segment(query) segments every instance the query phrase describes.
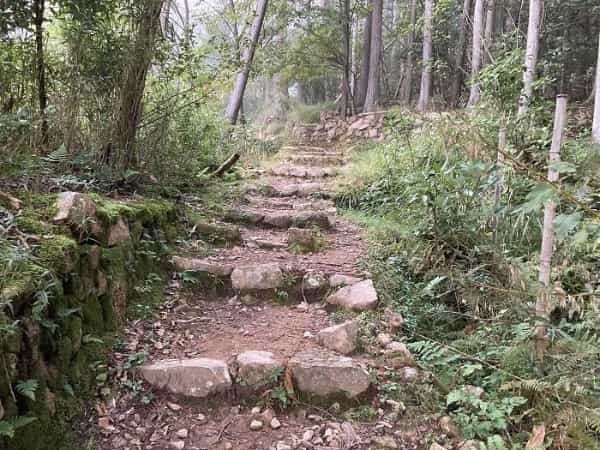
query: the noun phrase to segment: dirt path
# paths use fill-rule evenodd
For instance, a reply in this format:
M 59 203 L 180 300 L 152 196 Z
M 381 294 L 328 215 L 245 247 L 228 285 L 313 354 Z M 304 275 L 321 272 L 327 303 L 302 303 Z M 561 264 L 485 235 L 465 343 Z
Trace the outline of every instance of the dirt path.
M 367 324 L 368 334 L 358 346 L 363 324 L 351 320 L 320 335 L 320 331 L 333 325 L 331 312 L 350 320 L 363 310 L 377 308 L 375 293 L 367 275 L 358 266 L 365 247 L 360 228 L 337 216 L 333 202 L 327 198 L 334 179 L 348 156 L 335 149 L 297 146 L 283 149 L 281 162 L 247 185 L 246 194 L 232 207 L 223 223 L 199 225 L 198 229 L 229 236 L 224 246 L 214 248 L 208 256 L 186 248 L 173 260 L 176 270 L 164 304 L 147 320 L 131 322 L 127 325 L 121 350 L 112 355 L 110 366 L 112 389 L 106 389 L 84 427 L 86 436 L 94 436 L 95 448 L 104 449 L 326 449 L 427 448 L 435 432 L 434 419 L 423 412 L 412 385 L 426 383 L 405 347 L 392 339 L 401 326 L 395 316 Z M 148 354 L 140 373 L 127 370 L 140 354 Z M 180 273 L 197 276 L 197 284 L 191 289 L 184 286 Z M 255 385 L 247 381 L 258 376 L 265 378 Z M 395 400 L 405 390 L 409 392 L 402 402 Z M 385 394 L 393 385 L 399 395 Z M 293 398 L 295 406 L 285 408 Z

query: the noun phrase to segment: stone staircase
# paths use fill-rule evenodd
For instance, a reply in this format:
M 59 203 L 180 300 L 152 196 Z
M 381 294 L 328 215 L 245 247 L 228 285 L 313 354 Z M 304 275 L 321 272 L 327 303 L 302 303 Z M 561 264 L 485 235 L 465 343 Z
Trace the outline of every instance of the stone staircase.
M 327 198 L 335 178 L 347 160 L 345 152 L 310 146 L 282 148 L 281 164 L 263 172 L 245 191 L 244 195 L 227 210 L 220 222 L 195 223 L 192 234 L 217 246 L 210 255 L 186 249 L 170 261 L 176 275 L 168 292 L 170 297 L 149 322 L 131 324 L 126 332 L 128 353 L 145 350 L 150 356 L 137 373 L 157 396 L 151 407 L 141 412 L 123 400 L 118 417 L 125 417 L 107 439 L 107 448 L 182 449 L 335 449 L 423 448 L 418 432 L 397 447 L 391 429 L 355 424 L 305 412 L 308 405 L 318 405 L 317 411 L 337 411 L 377 403 L 375 379 L 395 368 L 395 378 L 410 383 L 422 377 L 407 347 L 391 337 L 403 327 L 403 317 L 387 310 L 384 314 L 388 333 L 380 333 L 375 340 L 377 349 L 365 352 L 360 344 L 357 313 L 378 308 L 378 295 L 370 276 L 359 269 L 358 262 L 366 248 L 359 227 L 336 215 L 335 205 Z M 400 402 L 383 403 L 380 415 L 397 420 L 402 408 Z M 297 409 L 276 414 L 273 397 L 284 403 L 294 400 Z M 181 273 L 196 280 L 194 289 L 182 289 Z M 346 320 L 332 320 L 330 314 L 336 312 Z M 262 405 L 246 412 L 241 405 Z M 115 355 L 119 361 L 126 361 L 129 355 Z

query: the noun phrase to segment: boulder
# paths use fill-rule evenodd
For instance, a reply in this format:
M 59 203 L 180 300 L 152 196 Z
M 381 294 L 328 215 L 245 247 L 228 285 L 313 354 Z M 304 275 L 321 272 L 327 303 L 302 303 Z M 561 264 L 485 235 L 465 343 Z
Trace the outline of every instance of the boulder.
M 115 246 L 126 241 L 130 238 L 130 230 L 128 225 L 123 218 L 119 217 L 116 222 L 109 227 L 107 235 L 107 245 L 110 247 Z
M 86 195 L 75 192 L 63 192 L 58 195 L 55 205 L 58 210 L 52 221 L 57 224 L 66 224 L 80 227 L 91 218 L 95 218 L 96 210 L 96 204 Z
M 268 290 L 275 289 L 283 286 L 284 282 L 283 272 L 277 263 L 266 263 L 268 264 L 235 267 L 231 275 L 232 284 L 233 288 L 239 291 Z
M 245 351 L 237 356 L 235 361 L 237 369 L 237 379 L 242 385 L 252 389 L 269 386 L 275 383 L 283 371 L 283 366 L 282 362 L 274 358 L 272 353 L 264 351 Z
M 53 223 L 66 225 L 79 232 L 83 231 L 90 234 L 98 239 L 103 239 L 104 231 L 96 216 L 96 204 L 87 195 L 75 192 L 63 192 L 58 194 L 55 206 L 58 211 L 52 219 Z
M 204 259 L 189 258 L 175 256 L 170 260 L 177 271 L 188 271 L 206 273 L 221 278 L 229 277 L 233 271 L 233 267 L 226 264 L 222 264 Z
M 209 396 L 226 392 L 231 388 L 232 382 L 227 365 L 224 361 L 202 358 L 183 360 L 165 360 L 142 366 L 139 370 L 142 377 L 151 385 L 159 389 L 164 389 L 174 394 L 197 398 L 205 398 Z
M 317 342 L 321 345 L 328 349 L 342 354 L 347 355 L 355 351 L 358 339 L 358 322 L 352 320 L 323 329 L 317 335 Z
M 292 374 L 297 389 L 301 392 L 319 397 L 342 395 L 347 398 L 354 398 L 366 392 L 370 386 L 369 374 L 365 369 L 349 357 L 340 356 L 324 350 L 313 349 L 300 352 L 294 355 L 288 362 L 288 367 Z
M 373 309 L 377 306 L 378 297 L 373 284 L 372 280 L 366 280 L 352 285 L 343 287 L 327 298 L 327 303 L 348 309 L 355 310 L 366 310 Z

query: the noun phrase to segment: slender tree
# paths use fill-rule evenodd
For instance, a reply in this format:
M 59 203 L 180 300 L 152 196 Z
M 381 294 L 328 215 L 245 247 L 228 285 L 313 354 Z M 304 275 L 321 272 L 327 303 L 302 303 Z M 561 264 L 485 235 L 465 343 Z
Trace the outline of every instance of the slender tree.
M 594 89 L 594 111 L 592 133 L 593 139 L 596 143 L 600 143 L 600 45 L 599 43 L 598 51 L 598 55 L 596 69 L 596 73 Z
M 343 47 L 343 70 L 342 91 L 341 106 L 340 104 L 342 118 L 346 118 L 349 109 L 354 109 L 350 107 L 351 98 L 351 42 L 352 38 L 351 31 L 351 23 L 350 0 L 340 0 L 340 7 L 343 19 L 342 25 Z
M 461 90 L 463 83 L 464 71 L 463 67 L 466 49 L 467 35 L 467 24 L 469 17 L 471 4 L 471 0 L 464 0 L 462 12 L 459 18 L 458 27 L 459 34 L 457 47 L 456 49 L 454 74 L 451 95 L 451 101 L 453 106 L 458 106 L 459 101 L 461 94 Z
M 238 119 L 239 114 L 248 80 L 255 52 L 259 39 L 265 17 L 268 4 L 268 0 L 257 0 L 256 10 L 250 33 L 250 45 L 244 50 L 243 59 L 243 65 L 242 69 L 237 75 L 234 87 L 229 99 L 228 105 L 226 109 L 226 116 L 232 124 L 236 124 Z
M 160 29 L 160 18 L 164 0 L 144 0 L 144 5 L 137 20 L 137 31 L 133 41 L 121 89 L 118 112 L 113 126 L 112 141 L 107 150 L 107 158 L 114 167 L 128 169 L 137 166 L 137 159 L 135 151 L 135 141 L 142 110 L 142 103 L 147 75 L 154 55 L 155 46 Z
M 382 42 L 383 20 L 383 0 L 373 0 L 373 10 L 372 25 L 370 59 L 367 89 L 363 111 L 371 112 L 376 110 L 380 101 L 380 80 L 381 60 L 383 47 Z
M 547 325 L 549 300 L 551 288 L 550 280 L 551 276 L 551 265 L 554 243 L 554 222 L 556 210 L 556 204 L 554 200 L 549 200 L 545 205 L 539 267 L 539 281 L 540 285 L 535 307 L 536 317 L 535 342 L 536 356 L 539 362 L 543 362 L 547 343 Z M 562 95 L 557 97 L 552 141 L 549 158 L 548 180 L 551 184 L 559 181 L 559 174 L 553 166 L 556 162 L 560 161 L 560 153 L 564 131 L 567 121 L 567 97 Z
M 42 146 L 48 145 L 48 125 L 47 114 L 48 98 L 46 80 L 46 68 L 44 50 L 44 30 L 45 0 L 35 0 L 33 4 L 34 14 L 35 39 L 36 47 L 36 68 L 37 90 L 39 110 L 41 119 L 41 142 Z
M 482 58 L 483 30 L 484 12 L 484 0 L 476 0 L 473 17 L 472 55 L 471 66 L 470 94 L 467 106 L 471 107 L 476 105 L 480 99 L 480 89 L 479 84 L 476 80 L 479 74 L 481 68 Z
M 422 71 L 421 79 L 420 94 L 417 107 L 419 111 L 424 112 L 429 106 L 431 92 L 432 78 L 432 69 L 433 59 L 432 55 L 433 39 L 433 18 L 434 0 L 425 0 L 425 4 L 423 20 L 423 36 Z
M 484 39 L 484 49 L 482 66 L 486 66 L 490 62 L 490 58 L 493 41 L 494 28 L 495 24 L 495 11 L 496 5 L 495 0 L 487 0 L 487 8 L 485 24 Z
M 410 104 L 412 94 L 414 55 L 415 30 L 416 26 L 417 3 L 416 0 L 410 0 L 410 7 L 409 18 L 410 26 L 406 45 L 408 50 L 407 55 L 403 85 L 401 98 L 405 104 Z
M 362 59 L 360 69 L 359 84 L 358 82 L 356 100 L 359 105 L 364 105 L 365 102 L 368 83 L 369 70 L 371 55 L 372 16 L 373 18 L 372 5 L 372 0 L 367 0 L 367 6 L 370 10 L 364 21 L 363 34 L 362 55 Z
M 529 7 L 529 14 L 527 38 L 526 51 L 524 64 L 523 83 L 521 94 L 519 99 L 518 116 L 520 117 L 527 113 L 533 92 L 533 85 L 535 80 L 536 68 L 538 58 L 542 13 L 544 4 L 544 0 L 530 0 Z

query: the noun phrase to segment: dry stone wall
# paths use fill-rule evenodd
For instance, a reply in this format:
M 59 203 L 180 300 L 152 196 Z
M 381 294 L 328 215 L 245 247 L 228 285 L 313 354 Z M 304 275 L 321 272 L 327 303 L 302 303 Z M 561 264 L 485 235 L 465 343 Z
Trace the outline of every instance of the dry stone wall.
M 13 438 L 0 443 L 0 448 L 14 449 L 73 448 L 69 440 L 69 417 L 77 408 L 77 402 L 92 388 L 101 388 L 102 380 L 103 355 L 129 310 L 135 305 L 152 304 L 153 295 L 162 292 L 161 270 L 167 242 L 173 237 L 176 212 L 171 204 L 160 201 L 111 201 L 95 196 L 72 192 L 65 192 L 45 199 L 44 211 L 52 211 L 46 218 L 33 208 L 19 215 L 24 229 L 38 232 L 38 242 L 31 248 L 31 252 L 12 274 L 6 263 L 1 267 L 4 278 L 0 283 L 0 297 L 2 304 L 0 335 L 0 426 L 15 434 Z M 33 421 L 22 428 L 13 425 Z

